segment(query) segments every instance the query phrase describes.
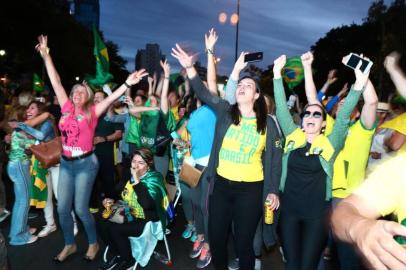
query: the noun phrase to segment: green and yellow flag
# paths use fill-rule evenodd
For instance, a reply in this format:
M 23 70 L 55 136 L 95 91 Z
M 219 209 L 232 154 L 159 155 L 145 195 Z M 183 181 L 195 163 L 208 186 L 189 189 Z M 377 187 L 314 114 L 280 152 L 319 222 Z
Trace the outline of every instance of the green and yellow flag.
M 33 90 L 37 92 L 42 92 L 44 89 L 44 82 L 42 80 L 38 75 L 39 74 L 34 73 L 33 76 Z
M 96 59 L 96 73 L 95 77 L 89 77 L 85 79 L 91 86 L 96 87 L 101 87 L 112 79 L 113 79 L 113 75 L 109 73 L 109 58 L 107 48 L 101 38 L 98 32 L 95 27 L 93 27 L 94 45 L 94 55 Z
M 288 58 L 286 63 L 282 71 L 282 76 L 287 85 L 290 91 L 291 90 L 295 87 L 301 83 L 304 78 L 304 72 L 302 64 L 300 57 L 296 57 Z

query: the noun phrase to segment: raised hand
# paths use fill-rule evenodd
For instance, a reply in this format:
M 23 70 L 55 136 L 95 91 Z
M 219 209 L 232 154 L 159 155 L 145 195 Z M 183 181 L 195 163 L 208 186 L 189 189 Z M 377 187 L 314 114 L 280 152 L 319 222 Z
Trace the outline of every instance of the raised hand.
M 364 72 L 360 70 L 361 64 L 362 66 L 362 62 L 361 59 L 354 70 L 356 80 L 354 84 L 354 90 L 359 90 L 359 91 L 363 90 L 366 85 L 367 82 L 369 77 L 370 69 L 365 74 Z M 348 62 L 350 55 L 348 55 L 342 58 L 342 62 L 344 63 Z M 369 61 L 369 58 L 363 56 L 363 54 L 360 55 L 361 58 Z
M 208 33 L 209 34 L 205 34 L 205 44 L 206 50 L 211 50 L 211 53 L 213 53 L 213 50 L 216 43 L 218 39 L 218 36 L 214 28 L 211 28 Z
M 130 74 L 127 78 L 126 83 L 131 86 L 136 84 L 140 82 L 142 78 L 148 75 L 148 74 L 145 69 L 140 69 L 142 70 L 136 71 Z
M 386 56 L 384 63 L 385 69 L 389 72 L 393 70 L 398 68 L 399 66 L 399 64 L 398 63 L 401 56 L 398 52 L 394 51 L 395 52 L 391 52 L 388 56 Z
M 338 93 L 337 95 L 340 97 L 344 96 L 344 95 L 349 89 L 348 83 L 345 83 L 342 88 Z
M 150 76 L 149 75 L 147 79 L 149 84 L 150 84 L 151 86 L 154 81 L 154 79 Z
M 282 55 L 275 59 L 274 62 L 274 68 L 273 66 L 274 78 L 276 79 L 281 77 L 281 72 L 286 63 L 287 59 L 286 55 Z
M 332 84 L 337 80 L 337 79 L 336 75 L 337 71 L 336 69 L 333 69 L 329 71 L 327 78 L 327 83 L 331 85 Z
M 241 52 L 240 56 L 239 57 L 235 63 L 234 66 L 234 70 L 238 71 L 239 72 L 240 72 L 247 67 L 248 63 L 243 61 L 245 60 L 245 55 L 249 54 L 246 52 Z
M 314 59 L 312 52 L 309 51 L 301 55 L 301 59 L 303 67 L 311 67 L 312 64 Z
M 172 52 L 171 55 L 178 60 L 181 66 L 186 69 L 193 67 L 193 55 L 189 55 L 178 45 L 180 44 L 176 44 L 176 48 L 172 48 Z
M 38 37 L 38 42 L 39 42 L 35 47 L 35 48 L 40 54 L 43 57 L 49 54 L 49 49 L 47 45 L 47 36 L 41 35 L 39 36 Z
M 165 59 L 164 63 L 161 59 L 160 64 L 164 72 L 164 76 L 167 78 L 169 78 L 170 74 L 171 67 L 170 66 L 166 59 Z

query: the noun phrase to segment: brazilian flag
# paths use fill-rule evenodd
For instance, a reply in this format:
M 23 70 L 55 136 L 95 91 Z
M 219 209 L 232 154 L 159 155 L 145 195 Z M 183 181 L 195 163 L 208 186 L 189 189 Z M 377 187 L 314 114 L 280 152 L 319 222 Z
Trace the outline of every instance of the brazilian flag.
M 297 57 L 288 58 L 286 63 L 283 69 L 282 70 L 282 76 L 288 87 L 291 92 L 294 87 L 295 87 L 301 83 L 304 78 L 304 73 L 303 66 L 301 60 L 299 56 L 295 56 Z
M 95 27 L 93 27 L 94 45 L 94 51 L 93 53 L 96 59 L 96 75 L 93 77 L 87 77 L 86 80 L 88 84 L 96 88 L 101 87 L 108 82 L 113 79 L 113 75 L 109 73 L 109 58 L 107 48 L 101 38 L 98 32 Z
M 36 92 L 42 92 L 44 89 L 44 83 L 42 79 L 37 75 L 39 74 L 34 73 L 33 76 L 33 90 Z

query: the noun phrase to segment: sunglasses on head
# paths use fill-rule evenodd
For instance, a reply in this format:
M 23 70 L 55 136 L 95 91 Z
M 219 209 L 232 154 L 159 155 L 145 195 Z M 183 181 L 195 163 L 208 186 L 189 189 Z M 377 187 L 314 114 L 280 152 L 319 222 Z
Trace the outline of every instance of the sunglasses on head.
M 311 112 L 309 111 L 305 111 L 303 115 L 303 118 L 308 118 L 312 116 L 313 117 L 317 119 L 322 118 L 322 113 L 318 111 Z

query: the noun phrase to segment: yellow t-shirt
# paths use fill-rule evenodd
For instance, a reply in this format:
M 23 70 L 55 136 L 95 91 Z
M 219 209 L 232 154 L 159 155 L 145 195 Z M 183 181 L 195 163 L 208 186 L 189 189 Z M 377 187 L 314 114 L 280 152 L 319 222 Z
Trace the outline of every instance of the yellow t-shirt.
M 265 134 L 259 134 L 257 131 L 256 118 L 242 118 L 238 126 L 232 124 L 227 131 L 223 140 L 219 155 L 219 164 L 217 168 L 217 173 L 224 178 L 235 181 L 251 182 L 262 181 L 264 177 L 261 156 L 264 149 L 265 148 L 266 138 Z
M 396 215 L 399 223 L 406 218 L 406 174 L 404 170 L 406 163 L 406 151 L 402 151 L 395 156 L 388 159 L 375 169 L 358 189 L 354 191 L 354 194 L 360 197 L 369 205 L 376 209 L 382 216 L 385 216 L 392 213 Z
M 357 120 L 350 128 L 346 138 L 344 147 L 338 155 L 334 164 L 333 185 L 333 197 L 340 198 L 344 198 L 350 195 L 352 191 L 360 185 L 364 179 L 369 156 L 369 152 L 374 134 L 375 128 L 369 130 L 362 126 L 361 120 Z

